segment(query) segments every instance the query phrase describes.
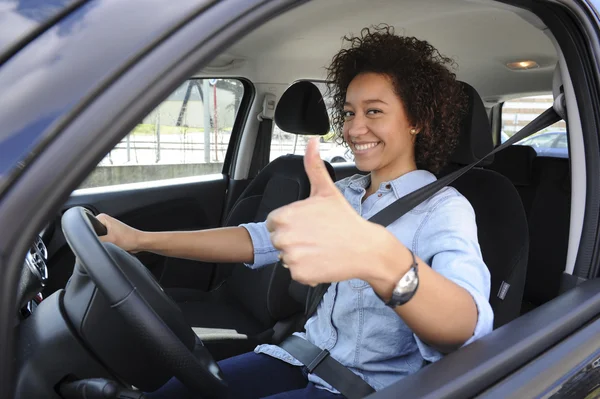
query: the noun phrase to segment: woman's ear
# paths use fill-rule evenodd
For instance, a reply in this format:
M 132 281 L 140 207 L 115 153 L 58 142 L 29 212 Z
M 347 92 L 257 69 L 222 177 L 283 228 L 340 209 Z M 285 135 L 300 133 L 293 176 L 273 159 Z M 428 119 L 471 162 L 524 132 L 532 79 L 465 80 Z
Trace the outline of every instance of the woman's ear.
M 426 127 L 419 124 L 413 124 L 412 126 L 411 124 L 409 131 L 410 131 L 412 135 L 414 130 L 414 135 L 417 135 L 423 132 L 425 128 Z

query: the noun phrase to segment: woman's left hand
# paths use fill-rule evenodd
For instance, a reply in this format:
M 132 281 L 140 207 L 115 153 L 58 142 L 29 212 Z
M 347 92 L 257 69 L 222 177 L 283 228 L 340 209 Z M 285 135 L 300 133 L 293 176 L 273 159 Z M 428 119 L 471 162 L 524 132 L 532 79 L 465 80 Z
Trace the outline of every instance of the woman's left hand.
M 270 213 L 266 223 L 274 247 L 281 251 L 281 260 L 290 270 L 294 280 L 314 286 L 319 283 L 343 281 L 355 278 L 366 279 L 370 262 L 373 258 L 373 251 L 377 251 L 377 242 L 383 228 L 365 220 L 353 209 L 333 182 L 318 152 L 318 140 L 312 138 L 308 144 L 304 160 L 305 169 L 311 184 L 310 197 L 280 208 Z

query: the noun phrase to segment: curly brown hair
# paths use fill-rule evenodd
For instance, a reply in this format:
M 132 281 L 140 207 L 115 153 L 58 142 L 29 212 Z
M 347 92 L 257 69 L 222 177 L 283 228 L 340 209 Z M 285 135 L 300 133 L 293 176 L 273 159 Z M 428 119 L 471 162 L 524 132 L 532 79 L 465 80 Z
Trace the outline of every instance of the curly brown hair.
M 446 164 L 451 153 L 457 145 L 461 122 L 467 110 L 467 97 L 451 68 L 455 68 L 456 64 L 453 60 L 440 54 L 440 52 L 427 42 L 415 38 L 395 35 L 394 28 L 387 25 L 379 25 L 374 27 L 362 29 L 360 36 L 344 36 L 343 41 L 349 42 L 349 48 L 342 49 L 333 57 L 331 65 L 327 68 L 328 94 L 333 98 L 332 125 L 337 141 L 346 145 L 343 136 L 344 115 L 343 108 L 347 89 L 351 81 L 361 73 L 375 73 L 387 75 L 391 80 L 395 91 L 404 105 L 409 122 L 419 129 L 415 145 L 415 160 L 418 167 L 436 173 Z

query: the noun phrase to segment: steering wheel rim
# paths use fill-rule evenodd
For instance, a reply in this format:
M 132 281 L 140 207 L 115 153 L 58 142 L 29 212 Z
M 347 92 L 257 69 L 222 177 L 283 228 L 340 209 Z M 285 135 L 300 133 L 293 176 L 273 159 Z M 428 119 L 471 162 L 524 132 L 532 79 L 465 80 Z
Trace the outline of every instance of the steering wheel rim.
M 100 292 L 105 296 L 111 307 L 121 314 L 128 324 L 138 335 L 143 345 L 155 353 L 159 361 L 171 374 L 182 382 L 188 389 L 205 397 L 223 397 L 228 389 L 219 366 L 188 324 L 187 327 L 195 338 L 197 344 L 194 352 L 186 346 L 142 296 L 139 289 L 130 281 L 117 262 L 110 255 L 96 233 L 93 224 L 100 223 L 88 210 L 82 207 L 73 207 L 66 211 L 62 218 L 62 230 L 69 246 Z

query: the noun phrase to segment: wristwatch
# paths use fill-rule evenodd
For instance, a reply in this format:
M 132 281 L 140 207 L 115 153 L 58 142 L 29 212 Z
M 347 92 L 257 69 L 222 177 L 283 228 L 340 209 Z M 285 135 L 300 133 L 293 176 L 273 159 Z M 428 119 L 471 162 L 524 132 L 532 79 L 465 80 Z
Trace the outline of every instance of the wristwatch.
M 412 264 L 409 270 L 403 275 L 394 288 L 390 300 L 383 303 L 392 308 L 405 304 L 413 297 L 416 292 L 419 285 L 418 268 L 418 264 L 412 251 L 409 250 L 412 256 Z

